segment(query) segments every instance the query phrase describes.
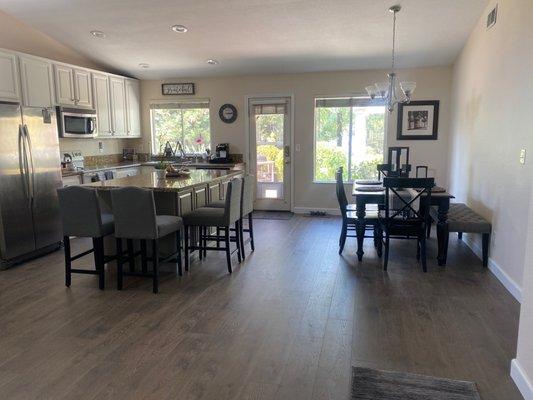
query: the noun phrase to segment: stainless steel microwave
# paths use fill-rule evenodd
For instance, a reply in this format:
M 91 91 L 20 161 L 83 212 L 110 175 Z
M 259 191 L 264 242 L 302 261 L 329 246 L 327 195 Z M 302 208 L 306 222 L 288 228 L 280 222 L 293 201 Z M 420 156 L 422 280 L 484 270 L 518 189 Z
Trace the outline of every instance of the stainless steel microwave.
M 96 125 L 97 119 L 96 110 L 58 107 L 57 112 L 59 135 L 60 137 L 73 138 L 91 138 L 96 136 Z

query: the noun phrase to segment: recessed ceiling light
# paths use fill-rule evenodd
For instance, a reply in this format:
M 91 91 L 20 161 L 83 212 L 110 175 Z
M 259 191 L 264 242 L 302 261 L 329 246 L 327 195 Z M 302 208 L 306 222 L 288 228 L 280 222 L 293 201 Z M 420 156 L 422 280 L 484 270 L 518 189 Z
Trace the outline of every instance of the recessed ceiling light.
M 139 63 L 139 65 L 137 65 L 141 68 L 146 69 L 150 67 L 149 64 L 145 63 Z
M 207 64 L 212 65 L 218 65 L 219 63 L 219 61 L 215 59 L 208 59 L 206 62 Z
M 189 30 L 188 29 L 186 26 L 182 25 L 173 25 L 172 27 L 171 25 L 171 30 L 172 30 L 177 33 L 185 33 Z
M 103 39 L 104 37 L 105 39 L 106 35 L 104 32 L 97 30 L 93 30 L 89 32 L 94 36 L 94 37 Z

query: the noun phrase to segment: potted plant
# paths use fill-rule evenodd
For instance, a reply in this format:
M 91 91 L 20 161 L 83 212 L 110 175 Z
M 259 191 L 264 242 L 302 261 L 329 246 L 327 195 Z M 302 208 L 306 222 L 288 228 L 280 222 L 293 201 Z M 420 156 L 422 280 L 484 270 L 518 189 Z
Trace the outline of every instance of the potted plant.
M 156 173 L 158 178 L 165 178 L 166 174 L 166 171 L 169 165 L 169 163 L 164 161 L 159 161 L 155 166 Z

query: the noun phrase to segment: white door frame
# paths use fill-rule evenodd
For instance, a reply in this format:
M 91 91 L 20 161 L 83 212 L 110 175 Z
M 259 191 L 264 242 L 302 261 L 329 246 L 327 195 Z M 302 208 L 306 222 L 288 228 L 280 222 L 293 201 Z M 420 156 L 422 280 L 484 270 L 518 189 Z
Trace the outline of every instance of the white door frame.
M 290 160 L 291 158 L 290 167 L 290 211 L 294 213 L 294 182 L 295 184 L 294 173 L 295 169 L 294 164 L 294 143 L 295 139 L 294 109 L 294 94 L 278 94 L 280 93 L 272 94 L 258 94 L 244 95 L 245 105 L 245 156 L 244 154 L 245 169 L 248 174 L 250 170 L 250 108 L 249 106 L 250 100 L 257 98 L 265 99 L 272 98 L 290 98 L 290 103 Z

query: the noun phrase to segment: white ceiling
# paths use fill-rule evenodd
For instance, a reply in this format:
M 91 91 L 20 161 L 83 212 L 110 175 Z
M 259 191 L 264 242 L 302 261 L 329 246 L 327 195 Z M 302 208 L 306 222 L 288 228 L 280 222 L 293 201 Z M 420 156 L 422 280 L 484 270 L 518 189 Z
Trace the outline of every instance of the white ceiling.
M 81 0 L 0 0 L 0 9 L 100 63 L 140 78 L 189 77 L 222 75 L 257 74 L 384 68 L 390 66 L 392 15 L 387 10 L 396 0 Z M 454 61 L 488 0 L 397 0 L 404 8 L 398 16 L 398 67 L 412 67 L 449 65 Z M 170 30 L 170 25 L 185 24 L 190 30 L 185 34 L 177 34 Z M 106 39 L 97 39 L 90 35 L 90 30 L 102 30 L 108 35 Z M 212 66 L 205 63 L 210 57 L 219 60 L 221 65 Z M 140 69 L 138 63 L 150 63 L 150 69 Z

